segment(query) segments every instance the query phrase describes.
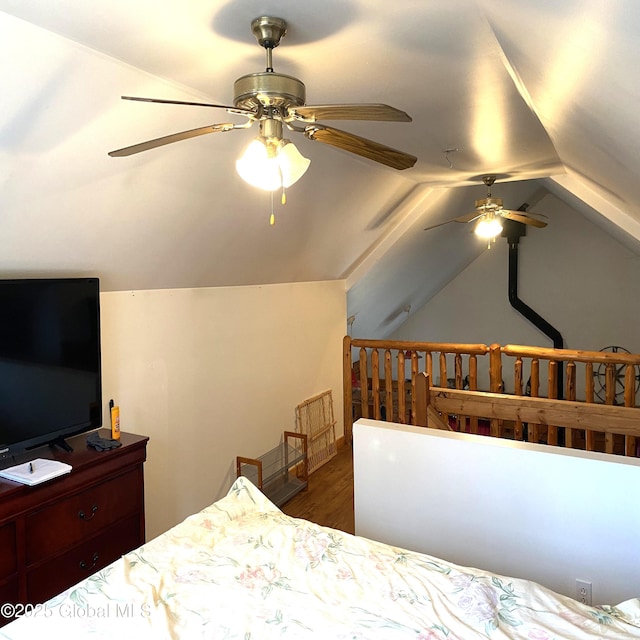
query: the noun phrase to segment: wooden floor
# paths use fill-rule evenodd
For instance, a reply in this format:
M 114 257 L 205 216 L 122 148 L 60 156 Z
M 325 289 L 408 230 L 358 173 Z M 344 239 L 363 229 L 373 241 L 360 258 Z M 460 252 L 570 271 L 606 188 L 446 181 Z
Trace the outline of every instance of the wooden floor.
M 338 529 L 354 534 L 353 471 L 352 450 L 351 445 L 344 445 L 338 449 L 338 453 L 335 457 L 311 474 L 309 478 L 308 489 L 298 494 L 281 508 L 287 515 L 303 518 L 318 524 Z

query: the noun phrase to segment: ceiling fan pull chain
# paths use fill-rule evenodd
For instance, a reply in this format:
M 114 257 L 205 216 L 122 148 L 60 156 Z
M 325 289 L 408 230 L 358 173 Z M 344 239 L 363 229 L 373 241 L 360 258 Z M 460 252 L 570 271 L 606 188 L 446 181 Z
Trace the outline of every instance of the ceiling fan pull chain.
M 274 201 L 274 192 L 272 191 L 270 192 L 271 200 L 271 204 L 270 225 L 273 226 L 275 225 Z
M 271 226 L 275 225 L 274 199 L 274 194 L 275 190 L 270 192 L 271 202 L 270 224 Z M 281 199 L 281 204 L 284 205 L 286 204 L 286 192 L 284 184 L 282 184 Z

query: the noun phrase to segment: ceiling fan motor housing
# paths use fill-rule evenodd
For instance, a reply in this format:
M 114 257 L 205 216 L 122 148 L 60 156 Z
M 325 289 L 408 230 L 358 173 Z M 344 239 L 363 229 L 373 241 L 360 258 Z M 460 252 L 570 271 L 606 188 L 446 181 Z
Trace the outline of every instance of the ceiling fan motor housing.
M 291 106 L 301 106 L 305 104 L 306 98 L 306 91 L 305 86 L 299 79 L 283 74 L 275 73 L 271 65 L 271 50 L 278 46 L 282 37 L 286 34 L 286 21 L 280 18 L 266 16 L 262 16 L 252 20 L 251 29 L 259 44 L 267 50 L 267 71 L 246 75 L 236 80 L 234 84 L 234 107 L 252 110 L 261 118 L 266 107 L 270 112 L 268 116 L 278 115 L 285 117 L 287 108 Z M 281 113 L 273 114 L 272 109 L 278 109 Z
M 288 75 L 272 72 L 261 72 L 243 76 L 237 79 L 234 84 L 234 107 L 252 110 L 258 110 L 263 107 L 272 107 L 285 108 L 291 106 L 301 106 L 305 104 L 306 96 L 306 89 L 304 83 L 298 79 Z

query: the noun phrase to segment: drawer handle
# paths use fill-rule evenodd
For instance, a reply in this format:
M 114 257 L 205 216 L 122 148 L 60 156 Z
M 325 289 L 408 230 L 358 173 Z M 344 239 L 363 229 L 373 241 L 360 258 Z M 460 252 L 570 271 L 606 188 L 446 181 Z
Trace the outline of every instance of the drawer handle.
M 91 559 L 92 559 L 92 564 L 89 566 L 86 562 L 82 561 L 79 563 L 80 569 L 85 570 L 89 570 L 93 569 L 96 565 L 98 561 L 99 557 L 99 553 L 95 552 L 94 553 Z
M 87 516 L 83 510 L 79 510 L 78 516 L 81 520 L 88 521 L 92 520 L 96 513 L 98 509 L 98 505 L 94 504 L 91 509 L 91 515 Z

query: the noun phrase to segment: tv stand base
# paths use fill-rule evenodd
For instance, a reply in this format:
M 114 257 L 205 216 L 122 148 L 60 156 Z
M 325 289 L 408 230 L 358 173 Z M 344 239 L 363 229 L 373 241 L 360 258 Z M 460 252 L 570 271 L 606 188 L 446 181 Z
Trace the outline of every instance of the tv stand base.
M 73 449 L 63 437 L 59 437 L 49 443 L 49 447 L 53 449 L 57 446 L 69 453 L 73 452 Z

